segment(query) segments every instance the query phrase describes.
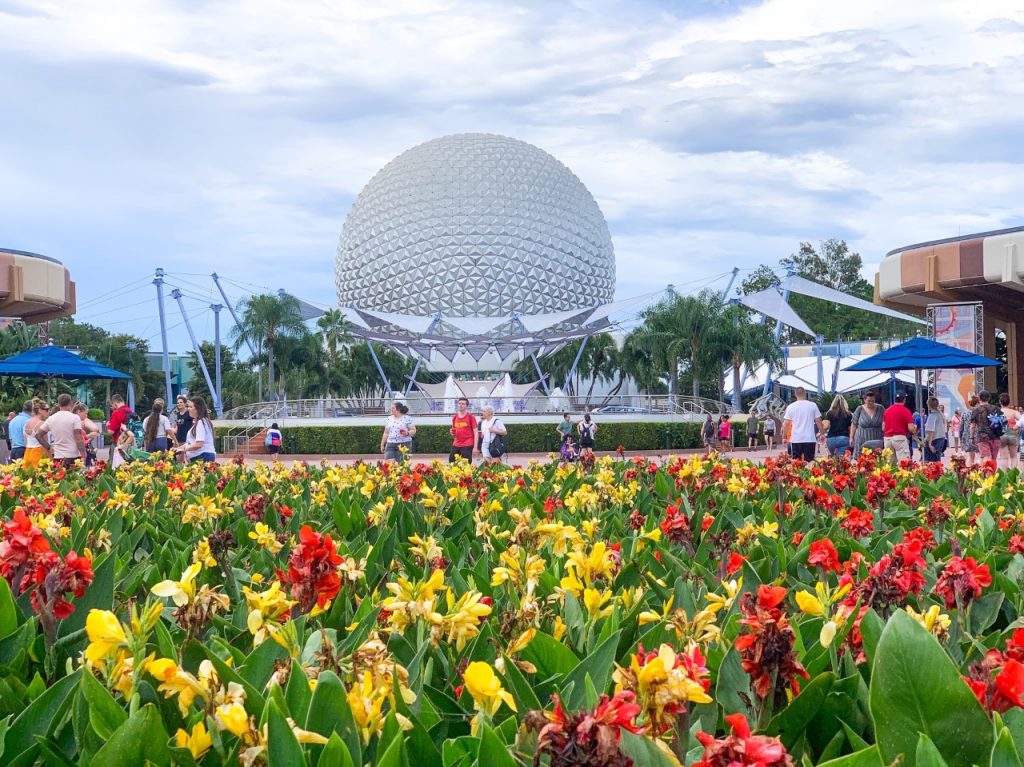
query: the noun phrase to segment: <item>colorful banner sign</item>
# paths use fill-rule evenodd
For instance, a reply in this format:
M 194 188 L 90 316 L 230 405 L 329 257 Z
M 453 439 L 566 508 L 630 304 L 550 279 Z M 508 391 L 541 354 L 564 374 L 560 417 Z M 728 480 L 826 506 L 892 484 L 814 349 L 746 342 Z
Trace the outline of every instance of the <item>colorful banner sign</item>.
M 982 304 L 978 303 L 962 304 L 936 304 L 928 308 L 934 340 L 969 352 L 983 354 L 985 349 L 979 348 L 980 331 L 983 326 Z M 952 417 L 958 409 L 962 414 L 968 412 L 968 401 L 982 386 L 980 369 L 963 370 L 935 370 L 932 379 L 932 389 L 940 404 L 944 406 L 947 417 Z

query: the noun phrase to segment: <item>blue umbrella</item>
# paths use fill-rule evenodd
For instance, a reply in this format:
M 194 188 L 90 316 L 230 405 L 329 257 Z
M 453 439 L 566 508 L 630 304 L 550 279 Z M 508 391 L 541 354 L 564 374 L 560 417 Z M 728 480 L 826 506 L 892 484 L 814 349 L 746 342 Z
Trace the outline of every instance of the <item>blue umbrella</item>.
M 922 337 L 916 337 L 845 368 L 849 371 L 887 371 L 949 369 L 968 369 L 1001 365 L 999 361 L 966 351 Z
M 26 352 L 8 357 L 0 361 L 0 375 L 45 378 L 76 379 L 132 379 L 130 375 L 119 371 L 55 346 L 43 346 Z

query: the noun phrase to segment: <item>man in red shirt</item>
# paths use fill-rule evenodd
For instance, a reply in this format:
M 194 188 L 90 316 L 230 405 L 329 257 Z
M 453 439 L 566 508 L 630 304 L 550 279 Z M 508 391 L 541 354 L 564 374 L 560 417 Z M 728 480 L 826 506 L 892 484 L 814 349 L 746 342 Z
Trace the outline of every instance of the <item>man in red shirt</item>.
M 906 396 L 905 392 L 896 392 L 895 402 L 883 412 L 883 425 L 884 447 L 892 450 L 898 462 L 911 459 L 909 437 L 917 432 L 912 412 L 905 405 Z
M 107 427 L 112 434 L 112 440 L 115 445 L 120 434 L 122 427 L 126 425 L 132 413 L 131 409 L 126 405 L 122 397 L 118 393 L 111 396 L 111 401 L 112 412 Z
M 457 404 L 458 410 L 452 418 L 452 425 L 450 432 L 453 437 L 452 449 L 449 458 L 449 463 L 454 463 L 459 455 L 470 463 L 476 450 L 477 438 L 477 421 L 474 415 L 468 411 L 470 401 L 465 397 L 460 397 Z

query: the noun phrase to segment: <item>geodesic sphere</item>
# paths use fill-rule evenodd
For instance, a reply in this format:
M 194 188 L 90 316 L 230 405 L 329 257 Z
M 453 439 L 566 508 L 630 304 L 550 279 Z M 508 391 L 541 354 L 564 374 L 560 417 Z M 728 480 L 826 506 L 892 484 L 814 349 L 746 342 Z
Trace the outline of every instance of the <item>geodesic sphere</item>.
M 486 134 L 458 134 L 431 140 L 409 149 L 383 167 L 363 188 L 344 224 L 337 251 L 336 283 L 340 305 L 417 315 L 500 316 L 512 313 L 534 314 L 586 307 L 612 300 L 615 281 L 614 252 L 607 224 L 593 196 L 568 168 L 543 150 L 516 139 Z

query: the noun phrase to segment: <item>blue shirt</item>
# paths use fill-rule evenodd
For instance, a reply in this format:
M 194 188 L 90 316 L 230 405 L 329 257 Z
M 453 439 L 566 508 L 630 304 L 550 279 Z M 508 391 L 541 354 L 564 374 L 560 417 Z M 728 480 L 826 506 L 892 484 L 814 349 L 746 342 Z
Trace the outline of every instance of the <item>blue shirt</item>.
M 22 411 L 11 420 L 9 426 L 9 435 L 12 447 L 19 447 L 23 448 L 26 446 L 25 435 L 25 426 L 30 419 L 31 421 L 31 415 Z

